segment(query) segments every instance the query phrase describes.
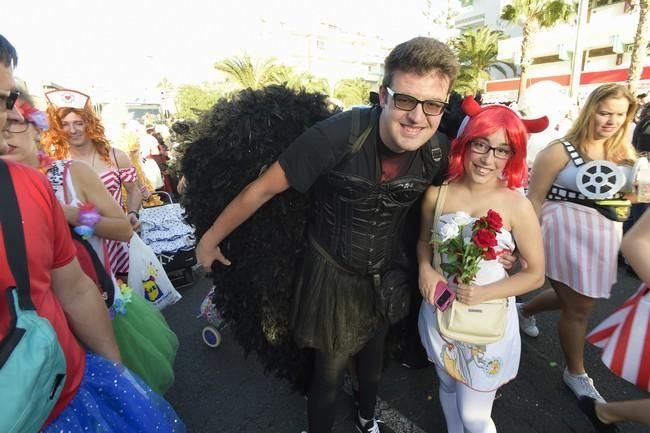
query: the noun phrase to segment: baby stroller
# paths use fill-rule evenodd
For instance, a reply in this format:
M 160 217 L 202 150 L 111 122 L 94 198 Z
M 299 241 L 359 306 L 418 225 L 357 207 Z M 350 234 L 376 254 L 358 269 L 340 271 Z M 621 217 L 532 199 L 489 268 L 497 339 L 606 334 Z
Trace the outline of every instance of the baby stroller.
M 200 313 L 196 318 L 203 318 L 209 323 L 202 330 L 202 338 L 205 344 L 210 347 L 215 348 L 221 344 L 222 338 L 221 332 L 226 328 L 226 323 L 218 309 L 212 300 L 213 295 L 215 290 L 215 286 L 212 287 L 202 302 L 200 309 Z
M 185 222 L 180 204 L 174 202 L 168 193 L 161 191 L 155 191 L 163 204 L 144 208 L 140 211 L 141 231 L 140 236 L 145 243 L 151 247 L 165 270 L 173 285 L 177 288 L 188 286 L 193 283 L 194 279 L 193 269 L 197 262 L 195 252 L 195 238 L 193 228 Z

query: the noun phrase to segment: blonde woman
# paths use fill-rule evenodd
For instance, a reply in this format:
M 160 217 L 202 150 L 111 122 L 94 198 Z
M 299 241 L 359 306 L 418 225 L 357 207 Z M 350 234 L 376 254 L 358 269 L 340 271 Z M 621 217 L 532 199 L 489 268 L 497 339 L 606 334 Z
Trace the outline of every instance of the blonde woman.
M 583 196 L 573 196 L 578 193 L 578 176 L 583 165 L 595 161 L 615 164 L 618 175 L 625 175 L 636 158 L 634 149 L 628 141 L 628 126 L 634 115 L 636 106 L 633 95 L 622 85 L 606 84 L 595 89 L 588 97 L 577 119 L 564 138 L 553 142 L 537 156 L 534 165 L 528 195 L 541 222 L 546 256 L 546 273 L 553 290 L 548 290 L 519 307 L 521 329 L 532 337 L 538 334 L 533 315 L 545 311 L 560 309 L 558 332 L 566 363 L 562 380 L 577 397 L 587 396 L 604 401 L 584 369 L 584 341 L 589 317 L 597 298 L 609 298 L 617 276 L 617 256 L 622 236 L 622 223 L 609 218 L 593 207 L 594 200 Z

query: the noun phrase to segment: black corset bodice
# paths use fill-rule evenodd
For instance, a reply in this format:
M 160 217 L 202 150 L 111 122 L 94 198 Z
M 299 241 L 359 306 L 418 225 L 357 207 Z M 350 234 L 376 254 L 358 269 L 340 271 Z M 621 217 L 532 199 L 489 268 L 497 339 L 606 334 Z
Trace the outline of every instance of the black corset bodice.
M 340 265 L 356 273 L 367 274 L 381 273 L 390 266 L 392 256 L 396 253 L 397 243 L 406 213 L 431 182 L 425 178 L 411 175 L 403 176 L 384 183 L 373 182 L 360 176 L 333 171 L 319 181 L 314 192 L 314 200 L 313 213 L 310 224 L 310 237 Z

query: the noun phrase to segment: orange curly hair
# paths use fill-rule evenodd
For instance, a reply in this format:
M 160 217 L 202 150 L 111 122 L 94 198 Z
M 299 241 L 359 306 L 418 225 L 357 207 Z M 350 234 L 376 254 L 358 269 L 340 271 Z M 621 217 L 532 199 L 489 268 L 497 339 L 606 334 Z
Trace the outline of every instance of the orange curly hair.
M 78 109 L 66 107 L 57 108 L 48 103 L 47 113 L 49 129 L 42 134 L 41 138 L 41 142 L 46 153 L 53 158 L 59 160 L 69 158 L 69 149 L 68 134 L 64 131 L 60 120 L 64 118 L 70 113 L 74 113 L 81 117 L 85 125 L 85 133 L 92 142 L 101 158 L 112 166 L 109 154 L 111 146 L 109 141 L 105 135 L 105 130 L 96 114 L 88 103 L 84 109 Z

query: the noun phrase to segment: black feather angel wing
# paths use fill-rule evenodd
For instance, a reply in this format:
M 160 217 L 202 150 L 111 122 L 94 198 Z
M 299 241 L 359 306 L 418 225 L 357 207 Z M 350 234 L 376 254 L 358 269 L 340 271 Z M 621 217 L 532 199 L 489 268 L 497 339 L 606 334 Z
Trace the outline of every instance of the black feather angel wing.
M 293 385 L 305 389 L 311 366 L 307 352 L 298 349 L 289 335 L 289 315 L 294 283 L 301 254 L 305 246 L 305 232 L 309 202 L 308 195 L 290 189 L 273 198 L 220 244 L 224 254 L 232 260 L 232 266 L 213 265 L 213 277 L 216 288 L 214 301 L 231 325 L 235 338 L 247 353 L 254 351 L 268 370 L 290 380 Z M 292 90 L 284 86 L 271 86 L 258 90 L 245 89 L 229 100 L 222 99 L 197 123 L 194 133 L 197 138 L 187 149 L 182 162 L 182 170 L 187 182 L 187 189 L 182 201 L 188 222 L 196 228 L 197 239 L 208 230 L 216 217 L 235 196 L 277 159 L 284 149 L 307 128 L 331 115 L 324 95 Z

